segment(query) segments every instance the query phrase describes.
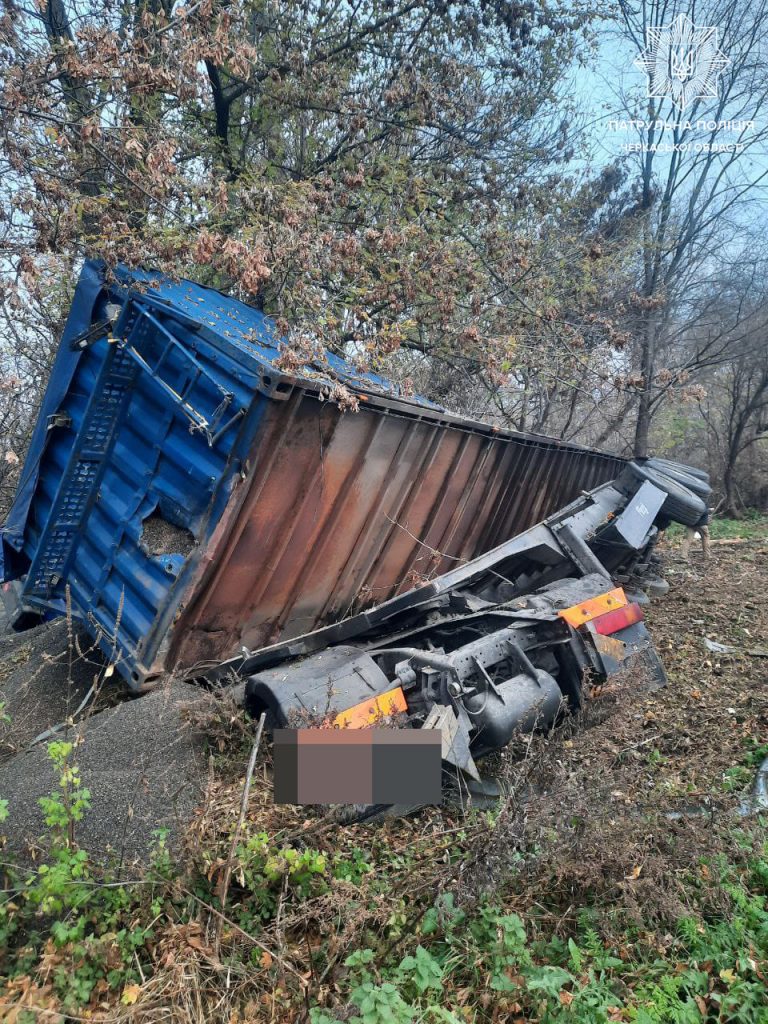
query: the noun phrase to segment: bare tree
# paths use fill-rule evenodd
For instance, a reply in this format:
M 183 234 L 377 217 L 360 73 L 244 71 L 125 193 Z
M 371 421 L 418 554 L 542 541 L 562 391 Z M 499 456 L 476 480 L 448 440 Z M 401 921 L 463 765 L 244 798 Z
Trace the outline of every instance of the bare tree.
M 637 6 L 621 2 L 622 31 L 639 53 L 654 47 L 654 32 L 671 29 L 679 17 L 691 13 L 696 25 L 717 27 L 720 48 L 729 61 L 721 71 L 718 96 L 702 97 L 694 87 L 690 97 L 679 97 L 679 85 L 698 74 L 696 41 L 682 33 L 682 40 L 673 39 L 685 52 L 667 54 L 682 59 L 675 95 L 648 97 L 642 117 L 635 117 L 635 99 L 623 95 L 624 116 L 638 137 L 637 172 L 641 188 L 642 239 L 639 253 L 638 290 L 640 302 L 634 334 L 642 383 L 638 393 L 634 445 L 636 455 L 648 454 L 650 428 L 659 393 L 669 381 L 658 379 L 660 347 L 690 284 L 739 225 L 747 223 L 749 201 L 766 192 L 768 169 L 749 158 L 763 154 L 768 137 L 768 58 L 768 4 L 763 0 L 706 0 L 693 8 L 676 0 L 641 0 Z
M 763 308 L 760 333 L 751 343 L 740 346 L 729 363 L 716 371 L 709 382 L 706 399 L 701 402 L 700 410 L 707 427 L 711 447 L 717 454 L 720 464 L 723 496 L 722 509 L 725 515 L 738 516 L 747 504 L 756 503 L 761 499 L 758 492 L 742 494 L 738 481 L 739 466 L 748 452 L 757 455 L 757 446 L 768 448 L 768 309 Z

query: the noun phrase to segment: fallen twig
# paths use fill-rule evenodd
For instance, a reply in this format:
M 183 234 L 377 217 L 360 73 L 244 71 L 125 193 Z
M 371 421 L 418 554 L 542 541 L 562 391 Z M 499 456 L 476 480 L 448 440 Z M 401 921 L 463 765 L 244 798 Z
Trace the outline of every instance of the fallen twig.
M 224 914 L 186 887 L 182 887 L 181 891 L 205 910 L 217 918 L 221 923 L 226 925 L 246 940 L 271 956 L 274 961 L 294 975 L 300 980 L 302 988 L 306 988 L 306 977 L 288 961 L 242 928 Z
M 231 876 L 232 868 L 240 835 L 247 810 L 253 773 L 255 765 L 266 716 L 264 712 L 260 716 L 247 768 L 239 814 L 233 834 L 222 880 L 220 900 L 222 909 L 222 916 L 218 918 L 216 932 L 215 948 L 218 956 L 220 944 L 221 929 L 224 918 L 223 913 L 226 909 L 226 903 Z

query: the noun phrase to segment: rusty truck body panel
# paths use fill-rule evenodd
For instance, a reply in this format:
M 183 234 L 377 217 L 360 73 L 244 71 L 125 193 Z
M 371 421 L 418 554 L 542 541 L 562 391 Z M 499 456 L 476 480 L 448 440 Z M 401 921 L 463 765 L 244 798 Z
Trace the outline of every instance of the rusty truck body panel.
M 120 268 L 108 277 L 100 265 L 89 261 L 83 270 L 12 509 L 1 535 L 5 580 L 21 579 L 24 605 L 51 617 L 70 608 L 133 687 L 169 670 L 222 661 L 244 645 L 251 649 L 298 636 L 384 601 L 492 549 L 620 472 L 625 462 L 613 456 L 541 436 L 514 433 L 451 414 L 423 399 L 404 398 L 393 384 L 330 355 L 327 363 L 289 375 L 280 370 L 281 341 L 273 324 L 256 309 L 193 283 Z M 341 380 L 359 400 L 359 411 L 344 411 L 326 398 L 335 380 Z

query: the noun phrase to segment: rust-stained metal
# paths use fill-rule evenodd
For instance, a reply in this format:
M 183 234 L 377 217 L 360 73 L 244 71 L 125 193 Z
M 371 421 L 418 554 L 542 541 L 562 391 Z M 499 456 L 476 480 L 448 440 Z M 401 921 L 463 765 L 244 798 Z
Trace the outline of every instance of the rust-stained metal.
M 177 617 L 168 661 L 186 667 L 220 659 L 243 645 L 253 649 L 305 633 L 402 592 L 488 550 L 560 508 L 587 489 L 616 476 L 625 463 L 616 457 L 536 436 L 516 434 L 427 410 L 409 416 L 386 401 L 370 400 L 357 412 L 344 412 L 297 388 L 286 401 L 272 403 L 269 419 L 250 454 L 246 478 L 236 487 L 190 588 L 193 596 Z
M 90 260 L 83 268 L 12 508 L 0 535 L 2 579 L 23 578 L 22 598 L 37 615 L 73 614 L 134 688 L 166 671 L 229 658 L 242 644 L 254 649 L 334 623 L 465 563 L 539 521 L 583 491 L 615 477 L 625 463 L 616 457 L 541 437 L 507 432 L 448 413 L 423 398 L 402 396 L 395 384 L 328 354 L 328 366 L 305 366 L 291 375 L 280 370 L 280 335 L 263 313 L 202 286 L 128 268 L 111 269 Z M 361 409 L 347 412 L 324 400 L 332 383 L 341 381 L 357 399 Z

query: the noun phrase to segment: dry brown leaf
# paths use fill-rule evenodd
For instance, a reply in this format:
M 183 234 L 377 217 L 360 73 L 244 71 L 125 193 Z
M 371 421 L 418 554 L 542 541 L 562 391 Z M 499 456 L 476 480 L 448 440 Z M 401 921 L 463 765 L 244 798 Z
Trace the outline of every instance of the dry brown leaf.
M 136 1003 L 141 993 L 141 986 L 136 983 L 129 983 L 124 988 L 121 997 L 121 1003 L 124 1005 L 132 1005 Z

